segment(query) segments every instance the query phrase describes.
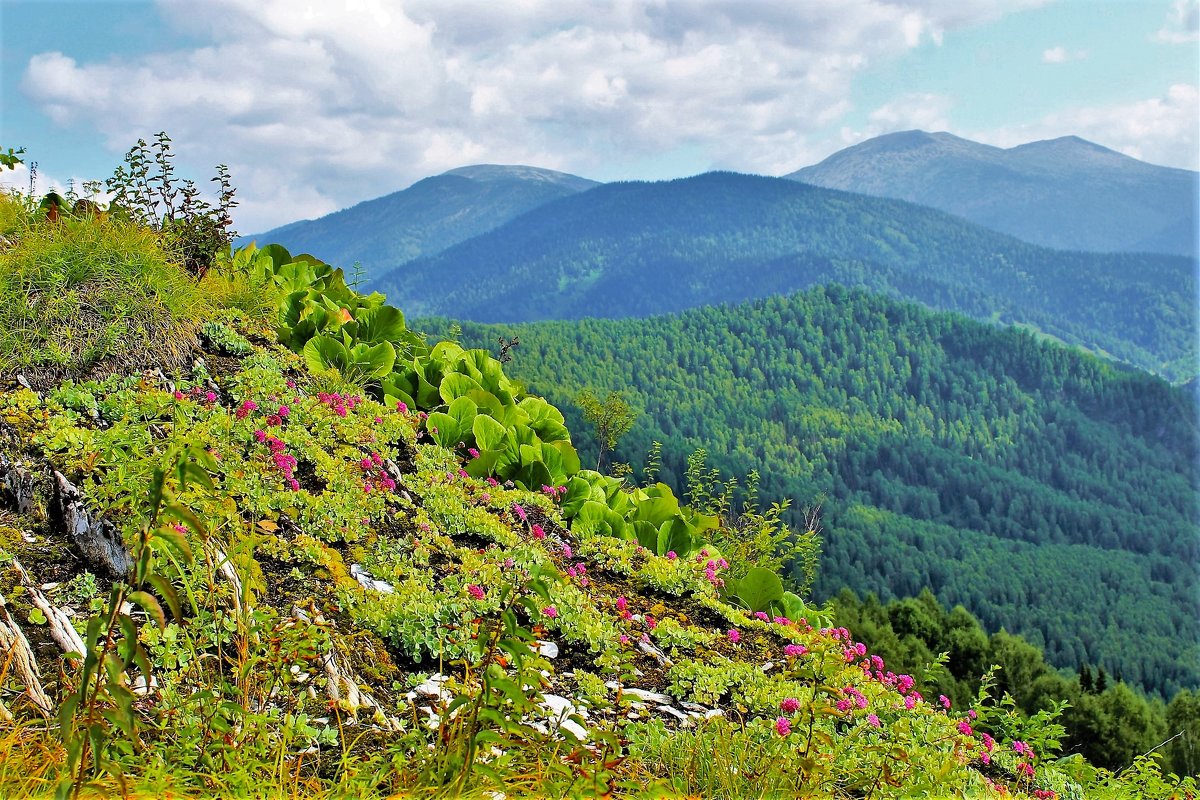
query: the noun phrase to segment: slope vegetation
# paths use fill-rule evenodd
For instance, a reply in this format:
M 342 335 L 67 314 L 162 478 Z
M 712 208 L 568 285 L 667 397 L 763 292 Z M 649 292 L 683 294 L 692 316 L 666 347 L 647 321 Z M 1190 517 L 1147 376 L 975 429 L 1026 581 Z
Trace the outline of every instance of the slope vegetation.
M 817 594 L 828 597 L 844 586 L 888 598 L 914 595 L 927 585 L 948 605 L 963 603 L 990 628 L 1022 633 L 1060 667 L 1094 664 L 1168 697 L 1182 686 L 1200 686 L 1200 629 L 1197 625 L 1197 405 L 1191 393 L 1144 374 L 1121 369 L 1015 329 L 1001 329 L 833 285 L 792 296 L 641 320 L 559 322 L 489 327 L 464 324 L 465 341 L 490 346 L 498 335 L 520 335 L 510 370 L 564 408 L 582 388 L 624 391 L 644 413 L 618 455 L 638 464 L 654 439 L 664 443 L 663 477 L 680 486 L 687 454 L 703 446 L 726 475 L 760 469 L 764 497 L 824 507 L 827 532 Z
M 1194 374 L 1196 348 L 1195 261 L 1181 257 L 1060 252 L 1029 245 L 938 212 L 899 201 L 853 195 L 778 179 L 716 173 L 671 182 L 611 184 L 551 203 L 432 258 L 417 260 L 373 283 L 416 315 L 444 314 L 484 322 L 643 316 L 721 302 L 736 302 L 832 282 L 854 285 L 982 319 L 1029 325 L 1064 340 L 1181 380 Z
M 820 163 L 784 176 L 818 186 L 906 200 L 946 211 L 981 225 L 1050 248 L 1093 251 L 1147 251 L 1195 257 L 1197 237 L 1197 199 L 1200 194 L 1200 177 L 1196 172 L 1147 164 L 1074 136 L 1035 142 L 1006 149 L 982 144 L 944 133 L 909 131 L 884 135 L 839 151 Z

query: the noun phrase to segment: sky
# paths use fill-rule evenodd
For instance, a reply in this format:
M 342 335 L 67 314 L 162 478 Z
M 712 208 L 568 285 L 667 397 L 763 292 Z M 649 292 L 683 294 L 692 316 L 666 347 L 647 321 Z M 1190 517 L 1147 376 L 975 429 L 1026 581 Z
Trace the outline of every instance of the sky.
M 1002 147 L 1073 134 L 1154 164 L 1200 169 L 1200 0 L 724 0 L 609 0 L 122 0 L 95 1 L 0 0 L 0 148 L 25 147 L 27 161 L 37 161 L 38 190 L 110 176 L 134 142 L 165 130 L 172 139 L 179 173 L 207 186 L 217 164 L 228 164 L 237 190 L 236 228 L 244 235 L 323 214 L 407 187 L 422 178 L 470 163 L 530 164 L 603 181 L 676 178 L 716 169 L 783 175 L 864 139 L 900 129 L 943 131 Z M 21 167 L 3 180 L 28 189 L 29 172 Z

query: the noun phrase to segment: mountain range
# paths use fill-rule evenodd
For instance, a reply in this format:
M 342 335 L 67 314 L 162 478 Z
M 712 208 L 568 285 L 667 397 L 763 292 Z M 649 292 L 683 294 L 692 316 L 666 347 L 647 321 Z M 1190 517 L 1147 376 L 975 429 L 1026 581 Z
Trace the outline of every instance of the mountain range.
M 1029 326 L 1071 343 L 1180 380 L 1193 375 L 1196 349 L 1195 261 L 1179 256 L 1058 251 L 1032 245 L 936 210 L 906 202 L 831 190 L 783 179 L 728 173 L 712 173 L 668 182 L 608 184 L 554 201 L 435 255 L 419 259 L 370 282 L 411 315 L 444 315 L 484 322 L 643 316 L 785 293 L 829 282 L 853 285 L 981 319 Z
M 473 165 L 423 179 L 404 190 L 366 201 L 315 220 L 298 221 L 241 240 L 280 243 L 293 252 L 321 253 L 330 262 L 349 268 L 356 264 L 367 276 L 376 276 L 418 257 L 434 254 L 481 233 L 487 232 L 524 212 L 559 198 L 600 185 L 595 181 L 551 170 L 521 166 Z
M 946 133 L 930 133 L 914 130 L 883 135 L 839 151 L 819 163 L 784 176 L 816 185 L 877 196 L 901 199 L 937 208 L 1029 242 L 1059 249 L 1102 251 L 1143 251 L 1195 256 L 1197 238 L 1197 200 L 1200 189 L 1199 173 L 1149 164 L 1073 136 L 1029 143 L 1006 149 L 975 142 Z

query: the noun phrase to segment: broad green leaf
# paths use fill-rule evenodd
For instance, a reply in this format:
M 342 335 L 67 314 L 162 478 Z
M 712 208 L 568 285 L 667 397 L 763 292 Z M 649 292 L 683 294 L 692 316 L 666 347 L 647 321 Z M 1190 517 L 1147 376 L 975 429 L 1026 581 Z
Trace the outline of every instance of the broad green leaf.
M 500 423 L 488 416 L 479 415 L 474 418 L 472 427 L 477 447 L 482 451 L 499 451 L 504 445 L 507 430 Z

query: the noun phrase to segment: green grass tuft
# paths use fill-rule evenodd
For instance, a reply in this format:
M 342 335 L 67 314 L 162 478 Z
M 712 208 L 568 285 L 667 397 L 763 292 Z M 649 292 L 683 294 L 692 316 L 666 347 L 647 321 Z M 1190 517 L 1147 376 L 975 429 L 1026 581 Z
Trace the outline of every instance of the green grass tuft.
M 116 220 L 95 217 L 63 218 L 53 223 L 35 218 L 21 207 L 19 197 L 0 196 L 0 220 L 12 245 L 0 252 L 0 377 L 22 372 L 35 384 L 102 371 L 123 371 L 153 365 L 178 366 L 195 343 L 197 320 L 206 318 L 210 303 L 193 278 L 169 262 L 154 233 Z

